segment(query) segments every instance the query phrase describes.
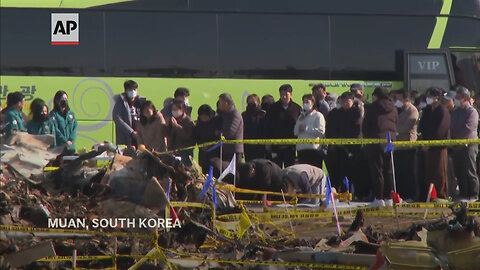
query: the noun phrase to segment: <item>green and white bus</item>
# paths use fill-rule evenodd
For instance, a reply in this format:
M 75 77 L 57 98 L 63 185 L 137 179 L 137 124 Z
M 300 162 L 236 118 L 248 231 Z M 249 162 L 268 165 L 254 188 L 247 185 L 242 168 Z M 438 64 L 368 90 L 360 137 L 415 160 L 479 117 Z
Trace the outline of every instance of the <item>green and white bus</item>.
M 30 101 L 38 96 L 51 103 L 55 92 L 61 88 L 69 93 L 71 106 L 79 122 L 77 147 L 89 147 L 97 141 L 114 140 L 114 126 L 111 115 L 113 95 L 123 92 L 123 83 L 127 78 L 139 82 L 139 94 L 153 101 L 160 110 L 165 98 L 172 96 L 175 89 L 181 86 L 191 90 L 190 103 L 194 107 L 193 118 L 196 118 L 196 109 L 204 102 L 214 106 L 219 94 L 223 92 L 231 93 L 239 110 L 244 109 L 246 96 L 254 92 L 261 96 L 268 93 L 277 97 L 280 84 L 290 83 L 294 90 L 293 95 L 296 102 L 316 83 L 324 82 L 329 92 L 342 93 L 353 83 L 363 83 L 367 95 L 377 86 L 420 88 L 427 78 L 442 84 L 444 88 L 459 83 L 475 91 L 480 91 L 480 0 L 371 0 L 367 1 L 349 0 L 322 1 L 314 0 L 121 0 L 47 0 L 43 1 L 23 0 L 0 0 L 0 98 L 3 107 L 9 92 L 22 90 Z M 51 44 L 51 13 L 79 13 L 79 46 L 55 46 Z M 420 67 L 430 67 L 429 60 L 441 62 L 442 70 L 439 74 L 421 74 Z

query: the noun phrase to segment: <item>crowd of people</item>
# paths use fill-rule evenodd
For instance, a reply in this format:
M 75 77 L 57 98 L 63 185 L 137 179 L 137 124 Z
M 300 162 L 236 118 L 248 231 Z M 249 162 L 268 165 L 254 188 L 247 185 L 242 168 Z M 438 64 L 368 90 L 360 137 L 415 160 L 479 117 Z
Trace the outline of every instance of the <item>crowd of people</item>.
M 280 85 L 278 101 L 271 94 L 260 97 L 255 94 L 248 95 L 246 109 L 242 114 L 238 111 L 230 94 L 224 93 L 219 96 L 215 109 L 208 104 L 203 104 L 198 108 L 196 121 L 191 119 L 192 108 L 188 100 L 190 93 L 187 88 L 176 88 L 173 98 L 165 99 L 162 110 L 157 110 L 153 102 L 138 94 L 138 85 L 135 81 L 129 80 L 124 83 L 124 92 L 116 97 L 112 114 L 115 124 L 116 144 L 139 147 L 161 152 L 178 149 L 218 140 L 223 136 L 226 140 L 249 139 L 263 139 L 376 138 L 385 139 L 390 135 L 392 140 L 401 141 L 460 139 L 478 138 L 479 113 L 472 92 L 461 86 L 446 92 L 433 86 L 423 94 L 403 89 L 389 91 L 386 87 L 378 87 L 373 90 L 371 103 L 366 103 L 361 84 L 352 84 L 349 90 L 338 96 L 328 92 L 323 84 L 314 85 L 311 93 L 302 96 L 302 104 L 295 103 L 292 99 L 293 90 L 291 84 Z M 318 190 L 318 180 L 325 165 L 333 187 L 340 191 L 345 191 L 344 177 L 350 181 L 356 201 L 372 201 L 372 205 L 392 205 L 393 179 L 395 175 L 397 191 L 404 200 L 425 201 L 430 183 L 434 184 L 439 198 L 469 201 L 478 201 L 479 182 L 477 173 L 480 161 L 477 144 L 447 146 L 415 147 L 395 148 L 392 165 L 390 153 L 384 151 L 385 145 L 376 144 L 354 145 L 339 145 L 305 144 L 294 145 L 224 144 L 221 148 L 201 147 L 198 152 L 198 162 L 203 172 L 207 173 L 210 166 L 214 166 L 214 175 L 218 176 L 235 155 L 238 164 L 243 164 L 247 174 L 255 174 L 254 168 L 270 168 L 267 173 L 272 175 L 281 168 L 288 172 L 297 172 L 297 176 L 304 174 L 297 182 L 300 186 L 313 176 L 315 185 L 303 186 L 300 190 Z M 25 101 L 23 95 L 19 92 L 9 94 L 6 107 L 3 111 L 7 125 L 7 137 L 14 129 L 35 134 L 52 134 L 55 138 L 53 145 L 65 145 L 68 150 L 74 151 L 77 124 L 74 114 L 68 107 L 68 95 L 63 91 L 58 91 L 54 98 L 54 107 L 50 114 L 44 100 L 36 99 L 31 103 L 31 116 L 26 126 L 21 114 Z M 191 166 L 192 149 L 175 152 L 184 165 Z M 263 183 L 253 181 L 251 189 Z

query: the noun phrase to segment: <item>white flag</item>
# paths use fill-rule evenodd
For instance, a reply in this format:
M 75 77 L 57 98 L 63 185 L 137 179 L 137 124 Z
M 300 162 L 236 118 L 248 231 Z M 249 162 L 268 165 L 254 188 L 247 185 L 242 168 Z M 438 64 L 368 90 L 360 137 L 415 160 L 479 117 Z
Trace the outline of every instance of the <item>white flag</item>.
M 236 171 L 236 153 L 234 153 L 233 157 L 230 163 L 226 169 L 222 173 L 217 180 L 217 182 L 221 182 L 222 179 L 230 173 L 234 175 L 235 177 Z

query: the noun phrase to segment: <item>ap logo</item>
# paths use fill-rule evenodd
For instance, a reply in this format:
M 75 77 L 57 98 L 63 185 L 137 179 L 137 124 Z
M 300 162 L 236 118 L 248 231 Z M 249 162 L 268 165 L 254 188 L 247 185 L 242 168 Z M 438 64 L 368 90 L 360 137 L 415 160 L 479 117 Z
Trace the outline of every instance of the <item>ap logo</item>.
M 51 45 L 79 45 L 79 13 L 51 13 Z

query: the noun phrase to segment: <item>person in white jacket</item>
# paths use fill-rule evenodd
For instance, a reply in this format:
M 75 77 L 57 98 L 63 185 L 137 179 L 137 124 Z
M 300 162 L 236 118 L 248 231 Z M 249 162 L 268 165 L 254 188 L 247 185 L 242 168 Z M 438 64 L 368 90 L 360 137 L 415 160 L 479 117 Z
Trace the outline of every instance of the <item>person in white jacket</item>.
M 294 129 L 294 135 L 301 139 L 315 139 L 324 138 L 325 130 L 325 119 L 321 112 L 316 110 L 315 104 L 316 104 L 314 96 L 310 94 L 302 96 L 303 104 L 302 111 L 296 122 Z M 309 164 L 322 169 L 323 159 L 324 157 L 321 145 L 312 143 L 310 144 L 297 144 L 296 148 L 298 155 L 298 160 L 300 164 Z

